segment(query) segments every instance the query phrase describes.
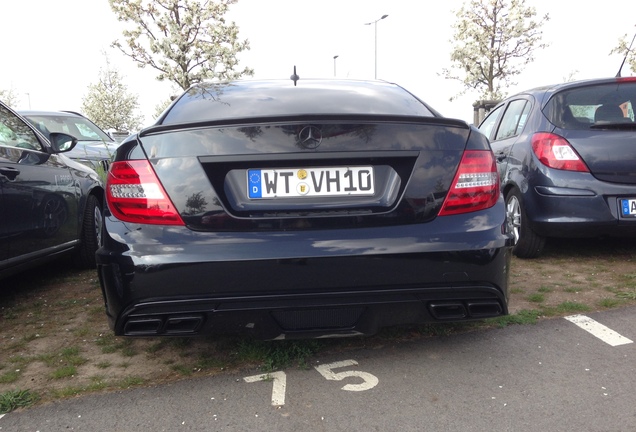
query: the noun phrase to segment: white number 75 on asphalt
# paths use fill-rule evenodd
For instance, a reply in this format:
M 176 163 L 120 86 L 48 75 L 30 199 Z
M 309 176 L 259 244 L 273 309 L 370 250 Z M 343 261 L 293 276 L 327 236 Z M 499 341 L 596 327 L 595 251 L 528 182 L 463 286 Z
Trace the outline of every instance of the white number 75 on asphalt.
M 362 383 L 356 384 L 347 384 L 341 388 L 342 390 L 358 392 L 368 390 L 376 386 L 379 381 L 377 377 L 369 373 L 361 371 L 353 371 L 333 372 L 333 369 L 357 365 L 357 361 L 353 360 L 346 360 L 318 366 L 314 368 L 327 380 L 341 381 L 349 377 L 354 377 L 362 379 Z M 285 404 L 286 383 L 286 374 L 280 371 L 270 373 L 252 376 L 243 378 L 245 382 L 250 383 L 260 381 L 273 381 L 271 405 L 275 406 L 280 406 Z

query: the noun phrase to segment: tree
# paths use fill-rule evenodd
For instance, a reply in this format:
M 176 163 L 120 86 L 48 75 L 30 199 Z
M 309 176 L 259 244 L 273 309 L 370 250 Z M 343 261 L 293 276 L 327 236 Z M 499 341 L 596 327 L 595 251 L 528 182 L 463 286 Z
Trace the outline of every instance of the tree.
M 134 25 L 133 30 L 124 30 L 125 46 L 119 41 L 114 41 L 113 46 L 118 48 L 141 67 L 150 66 L 158 71 L 157 80 L 162 81 L 167 80 L 177 84 L 183 91 L 193 84 L 209 79 L 230 80 L 246 75 L 253 75 L 253 69 L 245 68 L 241 71 L 234 71 L 238 64 L 237 54 L 250 48 L 248 40 L 240 41 L 238 37 L 238 28 L 234 22 L 227 24 L 224 15 L 230 6 L 239 0 L 202 1 L 198 0 L 108 0 L 119 21 L 128 22 Z
M 8 89 L 10 90 L 4 90 L 0 89 L 0 100 L 10 107 L 15 108 L 16 107 L 19 100 L 18 96 L 13 88 Z
M 525 0 L 471 0 L 456 13 L 458 20 L 453 26 L 454 30 L 453 47 L 451 54 L 451 69 L 443 69 L 442 75 L 446 78 L 460 81 L 464 88 L 457 96 L 462 95 L 471 89 L 479 92 L 479 98 L 489 100 L 499 100 L 506 96 L 505 88 L 515 84 L 512 79 L 523 71 L 523 67 L 534 60 L 534 51 L 548 45 L 541 43 L 542 34 L 541 27 L 549 18 L 548 13 L 539 21 L 534 20 L 536 13 L 535 7 L 526 7 Z
M 636 72 L 636 53 L 633 48 L 634 42 L 636 39 L 636 33 L 633 37 L 630 44 L 627 43 L 628 39 L 628 35 L 626 33 L 619 41 L 618 46 L 613 49 L 609 54 L 619 54 L 624 57 L 624 63 L 627 63 L 633 72 Z M 619 70 L 618 76 L 625 74 L 624 64 L 622 64 Z
M 84 113 L 103 129 L 114 129 L 118 131 L 126 132 L 139 129 L 144 118 L 136 113 L 139 106 L 137 95 L 130 94 L 118 71 L 112 67 L 106 57 L 106 67 L 101 69 L 98 83 L 88 85 L 88 92 L 82 102 L 82 109 Z

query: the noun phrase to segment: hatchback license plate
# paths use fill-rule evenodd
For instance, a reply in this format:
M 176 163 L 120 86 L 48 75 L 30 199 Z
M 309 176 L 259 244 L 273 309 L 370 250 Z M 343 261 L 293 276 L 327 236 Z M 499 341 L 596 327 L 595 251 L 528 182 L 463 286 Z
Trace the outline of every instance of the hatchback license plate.
M 375 194 L 374 175 L 373 166 L 361 166 L 357 167 L 322 167 L 300 168 L 262 169 L 247 169 L 247 178 L 248 196 L 252 199 L 264 199 L 327 196 L 366 196 Z
M 621 213 L 623 217 L 625 217 L 636 218 L 636 199 L 622 199 L 620 200 L 621 208 Z

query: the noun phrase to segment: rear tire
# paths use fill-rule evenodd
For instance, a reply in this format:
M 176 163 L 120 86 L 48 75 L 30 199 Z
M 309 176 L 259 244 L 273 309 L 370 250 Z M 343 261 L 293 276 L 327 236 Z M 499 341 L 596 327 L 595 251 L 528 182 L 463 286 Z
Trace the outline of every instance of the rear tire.
M 513 188 L 506 194 L 506 209 L 508 225 L 510 231 L 513 235 L 515 240 L 515 245 L 513 248 L 513 254 L 520 258 L 536 258 L 542 253 L 546 241 L 545 237 L 536 234 L 529 226 L 524 206 L 519 189 Z
M 84 213 L 80 242 L 80 247 L 77 252 L 76 261 L 78 267 L 87 269 L 96 267 L 96 261 L 95 254 L 101 243 L 102 230 L 103 226 L 103 217 L 102 208 L 97 197 L 93 195 L 87 197 Z

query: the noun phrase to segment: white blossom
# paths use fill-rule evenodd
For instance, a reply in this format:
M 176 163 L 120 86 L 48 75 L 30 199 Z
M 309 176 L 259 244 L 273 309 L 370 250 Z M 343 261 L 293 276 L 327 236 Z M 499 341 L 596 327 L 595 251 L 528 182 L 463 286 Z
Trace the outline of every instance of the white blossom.
M 119 72 L 111 66 L 106 57 L 106 68 L 101 68 L 98 83 L 88 85 L 88 92 L 84 97 L 82 103 L 82 112 L 104 130 L 115 130 L 121 132 L 131 132 L 139 129 L 143 119 L 137 112 L 139 105 L 137 95 L 130 94 Z
M 612 54 L 620 54 L 624 58 L 625 62 L 622 66 L 620 70 L 620 75 L 625 76 L 629 75 L 626 65 L 636 74 L 636 46 L 635 48 L 636 40 L 636 33 L 630 38 L 626 33 L 619 41 L 617 46 L 609 53 Z
M 237 54 L 250 48 L 248 40 L 240 41 L 238 37 L 238 28 L 234 22 L 227 23 L 224 16 L 229 6 L 239 0 L 109 0 L 110 5 L 120 21 L 132 24 L 132 29 L 123 30 L 124 42 L 116 41 L 112 44 L 137 63 L 139 67 L 150 66 L 158 71 L 157 79 L 171 81 L 186 91 L 192 84 L 211 79 L 227 80 L 236 79 L 243 75 L 253 75 L 253 69 L 245 68 L 241 71 L 234 70 L 238 63 Z
M 535 7 L 526 7 L 525 0 L 468 0 L 456 14 L 458 21 L 453 25 L 454 35 L 451 41 L 453 48 L 451 55 L 451 69 L 443 69 L 442 75 L 448 79 L 459 80 L 465 88 L 458 96 L 470 90 L 478 91 L 480 99 L 493 100 L 501 99 L 506 96 L 505 88 L 515 84 L 512 79 L 521 73 L 526 65 L 534 60 L 533 54 L 536 49 L 544 48 L 548 45 L 541 43 L 542 33 L 541 26 L 550 19 L 548 14 L 544 15 L 540 21 L 535 21 L 536 11 Z
M 19 99 L 17 92 L 12 88 L 11 88 L 7 90 L 0 89 L 0 100 L 6 104 L 8 106 L 15 109 L 18 103 Z

